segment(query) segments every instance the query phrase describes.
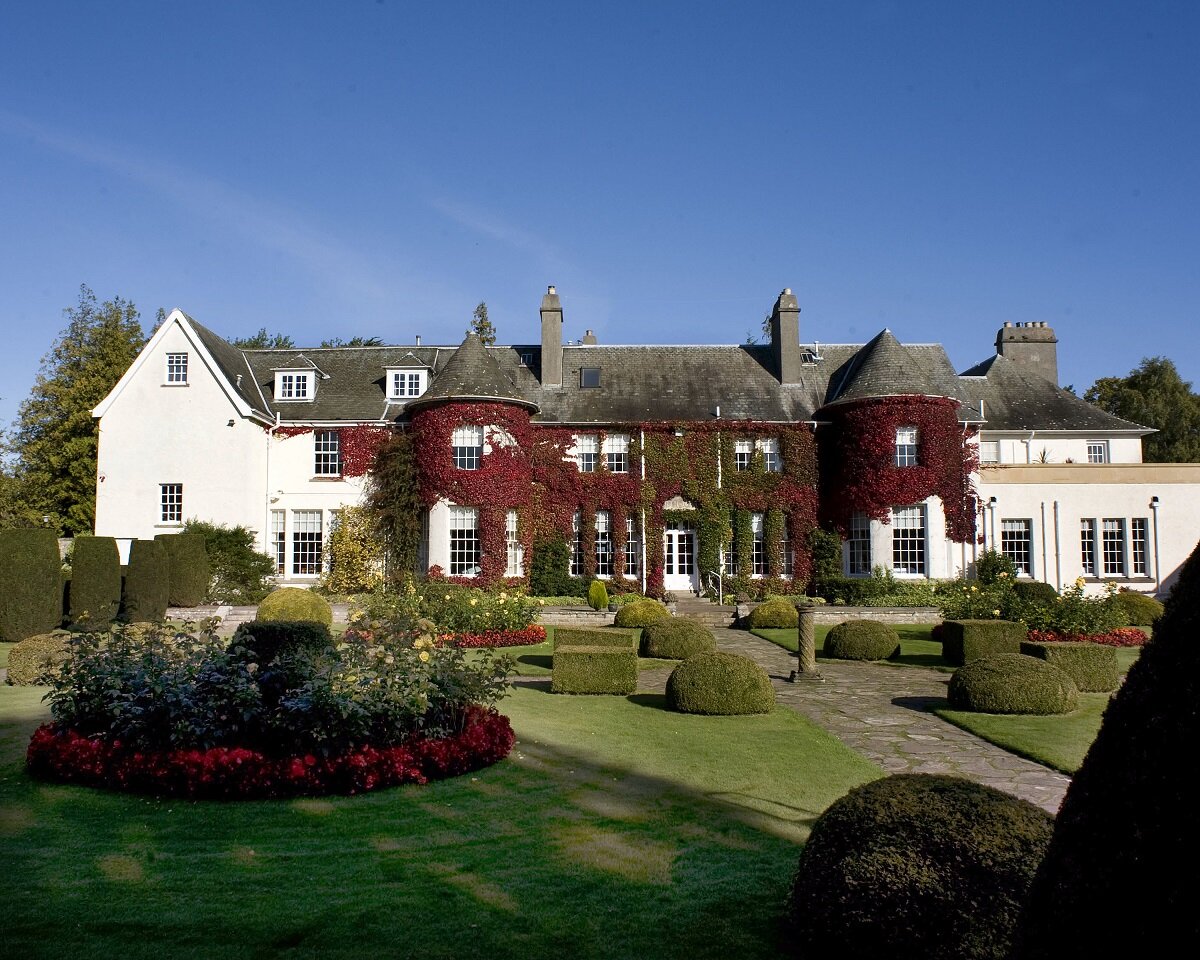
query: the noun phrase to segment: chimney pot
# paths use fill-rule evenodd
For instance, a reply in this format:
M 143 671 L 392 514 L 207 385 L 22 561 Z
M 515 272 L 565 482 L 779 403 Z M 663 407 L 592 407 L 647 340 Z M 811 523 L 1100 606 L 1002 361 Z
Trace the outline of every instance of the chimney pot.
M 547 292 L 550 296 L 556 294 L 556 287 L 553 285 L 549 285 L 547 288 Z

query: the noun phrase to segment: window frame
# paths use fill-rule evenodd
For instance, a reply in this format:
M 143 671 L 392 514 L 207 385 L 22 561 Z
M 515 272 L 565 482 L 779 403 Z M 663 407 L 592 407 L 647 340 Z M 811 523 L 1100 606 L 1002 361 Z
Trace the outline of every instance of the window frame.
M 1134 577 L 1150 577 L 1149 542 L 1149 519 L 1144 517 L 1130 518 L 1129 537 L 1130 565 L 1130 574 Z
M 314 476 L 340 478 L 343 473 L 343 465 L 341 454 L 340 431 L 336 429 L 326 429 L 324 430 L 314 430 Z
M 594 473 L 598 471 L 600 456 L 600 448 L 598 434 L 578 434 L 573 437 L 572 453 L 578 472 L 583 473 Z
M 324 521 L 323 512 L 319 509 L 297 509 L 291 511 L 291 533 L 291 576 L 318 576 L 323 572 L 324 556 Z
M 1031 518 L 1001 518 L 1000 552 L 1013 562 L 1017 576 L 1034 577 L 1033 555 L 1033 522 Z
M 1127 532 L 1125 518 L 1102 518 L 1100 525 L 1101 540 L 1100 545 L 1100 559 L 1104 578 L 1125 578 L 1129 574 L 1126 556 Z
M 919 465 L 919 428 L 915 425 L 905 425 L 896 428 L 895 441 L 894 466 L 898 468 L 910 467 Z
M 635 578 L 640 576 L 640 539 L 638 535 L 638 525 L 636 519 L 631 515 L 626 517 L 625 560 L 625 576 Z
M 1098 577 L 1097 522 L 1095 518 L 1081 518 L 1080 523 L 1081 551 L 1080 559 L 1083 575 L 1089 577 Z
M 852 514 L 848 530 L 846 574 L 853 577 L 870 576 L 873 570 L 873 556 L 871 520 L 864 512 L 858 511 Z
M 159 483 L 160 490 L 159 509 L 159 525 L 183 525 L 183 486 L 182 482 Z
M 481 469 L 484 452 L 486 433 L 482 425 L 474 424 L 461 424 L 452 431 L 451 443 L 453 463 L 456 469 L 474 471 Z
M 479 527 L 479 508 L 456 505 L 450 505 L 448 521 L 448 572 L 450 576 L 477 577 L 481 571 L 481 545 Z
M 428 372 L 427 368 L 397 367 L 388 367 L 386 371 L 387 397 L 388 401 L 406 402 L 421 396 L 427 388 L 428 382 Z
M 519 538 L 519 521 L 517 509 L 507 509 L 505 523 L 506 565 L 505 577 L 524 577 L 524 550 Z
M 189 382 L 188 377 L 189 356 L 187 352 L 180 352 L 173 351 L 165 353 L 166 361 L 164 386 L 187 386 Z
M 599 389 L 601 386 L 601 367 L 581 367 L 579 373 L 579 385 L 580 389 Z
M 734 444 L 734 464 L 736 472 L 744 472 L 749 470 L 752 462 L 754 447 L 754 441 L 747 439 L 735 439 Z
M 928 524 L 925 504 L 892 507 L 892 569 L 894 575 L 924 578 L 928 576 Z M 919 519 L 919 525 L 908 525 L 913 518 Z M 918 535 L 906 535 L 907 531 L 917 531 Z
M 282 370 L 275 372 L 275 384 L 273 396 L 274 400 L 282 402 L 312 402 L 315 398 L 315 371 L 309 370 Z
M 607 472 L 624 474 L 629 472 L 629 457 L 630 435 L 621 433 L 614 433 L 605 435 L 601 451 Z
M 595 577 L 609 579 L 613 576 L 615 551 L 613 545 L 611 526 L 611 512 L 607 510 L 597 510 L 594 519 L 594 542 L 596 561 Z
M 1106 464 L 1111 462 L 1111 456 L 1110 445 L 1107 440 L 1089 440 L 1087 443 L 1087 463 L 1092 464 Z

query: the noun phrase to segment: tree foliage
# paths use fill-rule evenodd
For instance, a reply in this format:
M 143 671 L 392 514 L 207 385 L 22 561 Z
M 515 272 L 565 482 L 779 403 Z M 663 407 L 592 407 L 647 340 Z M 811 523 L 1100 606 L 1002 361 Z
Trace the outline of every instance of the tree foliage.
M 257 549 L 255 532 L 243 526 L 233 526 L 190 519 L 185 525 L 183 533 L 197 534 L 203 537 L 211 571 L 211 577 L 207 599 L 229 604 L 252 604 L 261 600 L 271 591 L 270 579 L 275 573 L 275 562 Z
M 78 305 L 63 312 L 68 323 L 45 356 L 30 395 L 21 405 L 11 447 L 17 459 L 15 481 L 23 509 L 63 535 L 91 531 L 94 522 L 98 430 L 90 412 L 111 390 L 136 357 L 145 341 L 135 305 L 119 297 L 100 303 L 87 285 L 82 285 Z
M 416 572 L 421 535 L 421 518 L 423 507 L 419 497 L 418 479 L 411 438 L 408 434 L 399 433 L 388 439 L 379 449 L 374 466 L 369 475 L 365 504 L 375 519 L 376 530 L 383 542 L 388 578 L 397 583 Z
M 348 340 L 344 340 L 340 337 L 336 337 L 322 341 L 320 345 L 323 348 L 350 347 L 369 347 L 382 346 L 384 342 L 378 337 L 370 337 L 354 336 Z
M 1144 460 L 1151 462 L 1200 462 L 1200 396 L 1193 392 L 1191 383 L 1183 380 L 1172 361 L 1164 357 L 1145 358 L 1127 377 L 1108 377 L 1097 380 L 1085 393 L 1085 399 L 1116 416 L 1158 430 L 1143 440 Z
M 486 302 L 480 302 L 473 311 L 473 316 L 470 326 L 471 331 L 475 333 L 485 346 L 490 346 L 495 344 L 497 337 L 497 332 L 495 327 L 489 319 Z
M 271 334 L 264 325 L 252 336 L 228 340 L 231 345 L 240 349 L 289 349 L 295 347 L 295 343 L 289 335 L 277 333 Z

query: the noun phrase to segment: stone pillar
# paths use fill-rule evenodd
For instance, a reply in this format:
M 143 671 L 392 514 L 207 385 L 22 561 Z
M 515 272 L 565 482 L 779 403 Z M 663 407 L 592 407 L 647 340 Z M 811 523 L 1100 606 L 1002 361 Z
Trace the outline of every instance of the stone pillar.
M 823 680 L 817 668 L 815 654 L 815 612 L 811 606 L 800 606 L 798 610 L 798 663 L 790 678 L 793 682 L 800 679 Z

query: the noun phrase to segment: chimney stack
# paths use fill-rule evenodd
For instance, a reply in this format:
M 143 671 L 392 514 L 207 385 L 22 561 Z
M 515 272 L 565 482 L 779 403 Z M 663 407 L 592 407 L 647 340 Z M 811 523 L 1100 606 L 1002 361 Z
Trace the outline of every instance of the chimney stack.
M 563 356 L 562 331 L 563 315 L 561 305 L 555 286 L 550 285 L 541 303 L 541 381 L 543 386 L 563 386 Z
M 583 345 L 596 345 L 598 342 L 593 330 L 587 329 L 581 341 Z
M 1022 323 L 1005 322 L 996 337 L 996 353 L 1018 364 L 1023 370 L 1037 375 L 1057 386 L 1059 385 L 1056 344 L 1058 342 L 1053 329 L 1044 322 L 1031 321 Z
M 770 321 L 771 345 L 777 375 L 781 384 L 799 384 L 801 376 L 802 356 L 799 339 L 799 316 L 800 310 L 797 299 L 793 294 L 791 288 L 785 288 L 779 296 L 774 306 Z

